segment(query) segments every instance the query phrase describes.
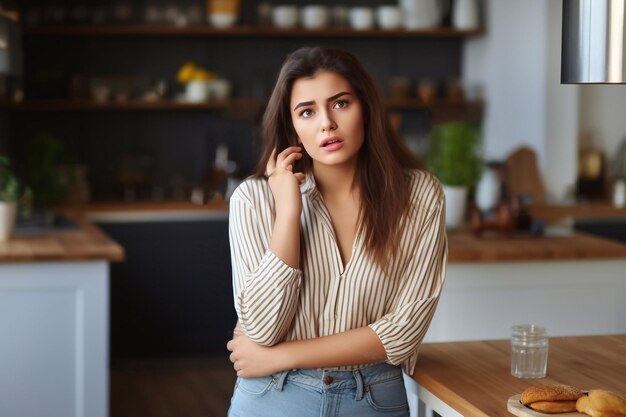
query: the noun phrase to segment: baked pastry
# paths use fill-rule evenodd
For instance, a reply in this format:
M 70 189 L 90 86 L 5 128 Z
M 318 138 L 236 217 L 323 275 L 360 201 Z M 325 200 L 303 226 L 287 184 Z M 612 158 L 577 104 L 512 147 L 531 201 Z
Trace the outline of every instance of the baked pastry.
M 577 411 L 587 414 L 593 417 L 626 417 L 626 395 L 620 394 L 605 390 L 597 389 L 590 390 L 588 395 L 580 397 L 577 401 L 576 406 Z
M 584 394 L 580 389 L 567 385 L 557 384 L 559 385 L 541 385 L 528 387 L 522 392 L 520 400 L 523 404 L 537 411 L 545 413 L 556 413 L 575 412 L 577 401 Z

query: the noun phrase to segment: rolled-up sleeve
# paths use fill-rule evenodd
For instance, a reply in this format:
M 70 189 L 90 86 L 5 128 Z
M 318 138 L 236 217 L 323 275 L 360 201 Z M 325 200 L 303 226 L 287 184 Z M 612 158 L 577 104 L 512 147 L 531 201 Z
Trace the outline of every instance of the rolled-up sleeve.
M 259 344 L 269 346 L 282 341 L 291 324 L 296 311 L 302 275 L 301 270 L 290 267 L 269 250 L 269 242 L 271 238 L 271 225 L 266 212 L 262 214 L 261 209 L 254 207 L 252 203 L 255 199 L 248 196 L 241 185 L 230 200 L 229 224 L 229 232 L 233 278 L 234 305 L 240 322 L 249 338 Z
M 401 278 L 391 311 L 375 322 L 369 325 L 376 333 L 380 339 L 387 353 L 387 362 L 396 365 L 402 364 L 415 354 L 428 328 L 433 316 L 445 278 L 447 259 L 447 240 L 445 226 L 445 202 L 442 191 L 439 196 L 433 208 L 429 213 L 410 249 L 413 254 Z

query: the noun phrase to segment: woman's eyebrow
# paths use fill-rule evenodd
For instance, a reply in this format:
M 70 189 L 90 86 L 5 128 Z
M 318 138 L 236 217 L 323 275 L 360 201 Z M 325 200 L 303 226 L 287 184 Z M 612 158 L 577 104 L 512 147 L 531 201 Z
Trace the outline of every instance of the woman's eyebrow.
M 327 102 L 330 102 L 336 99 L 345 95 L 349 95 L 352 93 L 346 92 L 345 91 L 339 93 L 332 96 L 327 99 Z M 297 104 L 294 108 L 294 111 L 301 107 L 315 104 L 315 102 L 313 101 L 304 101 L 306 102 L 301 102 Z

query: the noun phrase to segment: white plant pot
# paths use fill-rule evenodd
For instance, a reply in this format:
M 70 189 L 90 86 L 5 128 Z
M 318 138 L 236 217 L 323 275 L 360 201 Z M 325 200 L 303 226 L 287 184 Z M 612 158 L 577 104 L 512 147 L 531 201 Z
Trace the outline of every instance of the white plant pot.
M 467 192 L 467 187 L 459 186 L 451 186 L 443 185 L 443 190 L 446 201 L 446 229 L 453 230 L 459 228 L 463 223 L 466 208 Z
M 16 202 L 8 202 L 0 201 L 0 242 L 4 242 L 9 239 L 14 229 L 16 220 L 17 206 Z

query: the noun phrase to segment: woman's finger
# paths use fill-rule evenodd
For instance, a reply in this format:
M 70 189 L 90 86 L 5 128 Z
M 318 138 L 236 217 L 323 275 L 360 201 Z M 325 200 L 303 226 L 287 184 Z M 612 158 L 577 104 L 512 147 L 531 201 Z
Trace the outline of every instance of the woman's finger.
M 280 164 L 282 168 L 286 169 L 293 170 L 293 164 L 294 164 L 296 160 L 298 160 L 302 158 L 302 153 L 298 152 L 294 152 L 284 158 Z
M 276 166 L 284 161 L 284 159 L 288 157 L 290 155 L 296 152 L 301 152 L 302 148 L 298 146 L 290 146 L 285 149 L 281 152 L 280 152 L 276 158 Z
M 301 183 L 305 180 L 306 176 L 304 173 L 298 172 L 300 173 L 295 173 L 294 175 L 299 182 L 300 183 Z

